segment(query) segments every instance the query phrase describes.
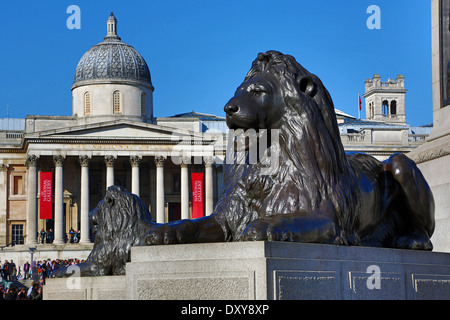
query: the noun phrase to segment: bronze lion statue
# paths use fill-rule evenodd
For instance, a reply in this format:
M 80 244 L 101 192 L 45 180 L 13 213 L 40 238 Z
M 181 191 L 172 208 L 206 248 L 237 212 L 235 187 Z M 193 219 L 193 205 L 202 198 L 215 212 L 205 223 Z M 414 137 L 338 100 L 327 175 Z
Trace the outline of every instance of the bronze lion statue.
M 96 208 L 90 212 L 90 221 L 95 237 L 94 247 L 85 262 L 76 265 L 79 269 L 72 267 L 61 268 L 53 271 L 50 277 L 62 277 L 71 276 L 76 270 L 80 276 L 124 275 L 126 263 L 130 261 L 131 247 L 136 246 L 145 245 L 145 236 L 153 224 L 148 208 L 143 204 L 139 197 L 125 190 L 123 187 L 111 186 L 108 189 L 103 200 L 99 202 Z
M 245 133 L 251 130 L 259 133 L 273 131 L 277 132 L 278 140 L 267 139 L 267 148 L 255 163 L 249 161 L 249 144 L 242 143 L 244 152 L 235 153 L 243 159 L 226 161 L 224 176 L 225 188 L 212 214 L 201 218 L 181 220 L 162 224 L 153 222 L 148 210 L 138 197 L 119 187 L 109 187 L 105 197 L 89 215 L 96 237 L 93 249 L 85 263 L 79 264 L 81 276 L 119 275 L 125 273 L 125 264 L 130 261 L 131 246 L 185 243 L 264 240 L 275 241 L 290 241 L 432 250 L 431 237 L 434 230 L 434 202 L 432 193 L 425 179 L 413 161 L 401 154 L 395 154 L 383 163 L 366 154 L 346 154 L 341 141 L 332 99 L 319 78 L 306 70 L 291 56 L 273 50 L 259 54 L 243 82 L 225 106 L 226 121 L 236 140 L 245 139 Z M 70 275 L 66 269 L 59 269 L 52 274 L 57 277 Z M 277 161 L 269 170 L 264 170 L 275 154 Z M 229 148 L 238 148 L 239 144 L 230 141 Z
M 275 51 L 269 51 L 258 55 L 246 77 L 224 108 L 228 127 L 234 130 L 279 130 L 279 143 L 269 144 L 268 150 L 261 160 L 270 153 L 278 155 L 278 165 L 268 174 L 261 174 L 264 160 L 256 163 L 226 164 L 224 179 L 225 189 L 211 215 L 193 220 L 183 220 L 162 224 L 156 224 L 148 231 L 146 245 L 199 242 L 268 240 L 275 241 L 291 241 L 433 250 L 430 238 L 434 230 L 434 202 L 432 193 L 425 179 L 413 161 L 401 154 L 394 154 L 388 160 L 381 162 L 366 154 L 346 155 L 341 141 L 332 99 L 319 78 L 306 70 L 291 56 Z

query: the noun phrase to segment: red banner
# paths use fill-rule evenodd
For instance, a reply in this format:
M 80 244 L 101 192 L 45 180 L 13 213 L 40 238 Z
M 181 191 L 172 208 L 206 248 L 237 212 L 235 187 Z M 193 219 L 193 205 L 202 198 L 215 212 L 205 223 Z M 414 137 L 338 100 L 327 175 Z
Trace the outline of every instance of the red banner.
M 52 172 L 41 172 L 40 175 L 40 219 L 52 219 L 52 203 L 53 201 L 52 196 L 53 180 L 52 176 Z
M 203 173 L 191 173 L 192 195 L 192 219 L 203 217 L 204 214 L 203 209 Z

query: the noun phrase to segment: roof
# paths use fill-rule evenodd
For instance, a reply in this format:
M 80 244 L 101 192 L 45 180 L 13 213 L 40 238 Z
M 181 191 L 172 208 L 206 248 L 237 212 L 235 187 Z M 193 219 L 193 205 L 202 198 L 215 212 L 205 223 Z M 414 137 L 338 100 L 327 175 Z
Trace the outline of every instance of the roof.
M 201 113 L 193 111 L 191 112 L 179 114 L 173 116 L 167 117 L 170 118 L 196 118 L 203 121 L 225 121 L 225 119 L 224 117 L 220 117 L 212 114 Z
M 140 85 L 153 88 L 149 69 L 145 60 L 133 47 L 121 41 L 114 31 L 112 34 L 108 29 L 108 34 L 103 41 L 91 47 L 82 57 L 78 63 L 76 70 L 72 89 L 78 86 L 101 83 L 120 83 Z M 115 21 L 114 15 L 109 17 L 108 22 Z
M 21 131 L 25 130 L 25 119 L 19 118 L 0 118 L 0 130 L 5 131 Z
M 343 123 L 339 124 L 339 126 L 351 126 L 368 127 L 387 128 L 392 128 L 390 129 L 399 128 L 409 128 L 409 125 L 405 124 L 392 124 L 383 122 L 371 121 L 360 119 L 352 118 L 354 119 L 346 118 L 345 118 Z
M 348 114 L 347 114 L 342 111 L 335 108 L 335 110 L 334 108 L 336 116 L 343 116 L 343 117 L 355 119 L 356 118 L 352 116 Z

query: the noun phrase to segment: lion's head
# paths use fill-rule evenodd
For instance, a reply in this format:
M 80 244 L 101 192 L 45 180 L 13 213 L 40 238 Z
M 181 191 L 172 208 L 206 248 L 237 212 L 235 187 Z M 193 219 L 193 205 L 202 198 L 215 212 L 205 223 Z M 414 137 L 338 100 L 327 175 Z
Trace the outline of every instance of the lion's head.
M 280 129 L 283 125 L 283 119 L 291 112 L 288 107 L 296 107 L 299 116 L 304 117 L 316 112 L 312 109 L 320 110 L 330 131 L 338 130 L 335 119 L 333 103 L 329 94 L 319 78 L 305 69 L 291 56 L 275 51 L 270 51 L 263 53 L 259 53 L 243 82 L 237 89 L 233 98 L 228 102 L 224 108 L 227 123 L 230 129 L 246 129 L 250 128 L 257 129 Z
M 233 96 L 225 106 L 227 124 L 230 129 L 279 130 L 279 141 L 280 165 L 278 170 L 269 178 L 258 177 L 257 171 L 252 175 L 251 184 L 265 187 L 256 194 L 263 194 L 267 191 L 271 194 L 265 194 L 264 198 L 253 199 L 251 205 L 260 211 L 252 214 L 259 217 L 270 214 L 316 210 L 326 199 L 336 209 L 337 225 L 350 229 L 354 222 L 355 214 L 356 176 L 347 159 L 340 137 L 333 103 L 329 93 L 319 78 L 305 69 L 291 56 L 275 51 L 269 51 L 258 55 L 246 77 Z M 243 192 L 242 202 L 249 195 Z
M 126 191 L 123 187 L 111 186 L 108 189 L 104 198 L 90 214 L 90 220 L 95 236 L 95 240 L 94 247 L 86 261 L 92 265 L 94 275 L 117 275 L 125 273 L 125 263 L 130 260 L 130 251 L 132 246 L 137 245 L 142 245 L 144 240 L 143 238 L 152 223 L 150 213 L 139 197 Z

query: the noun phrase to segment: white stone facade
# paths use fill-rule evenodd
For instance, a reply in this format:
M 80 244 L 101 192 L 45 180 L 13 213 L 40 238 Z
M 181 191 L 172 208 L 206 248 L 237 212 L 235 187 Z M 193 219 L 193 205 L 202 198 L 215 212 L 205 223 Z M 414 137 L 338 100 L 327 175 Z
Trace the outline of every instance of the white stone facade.
M 73 116 L 80 118 L 84 118 L 85 123 L 97 122 L 101 116 L 103 119 L 105 116 L 127 118 L 136 121 L 146 121 L 153 118 L 153 91 L 148 88 L 141 86 L 130 85 L 121 83 L 116 84 L 90 84 L 77 87 L 72 90 L 73 104 Z M 119 93 L 119 110 L 115 110 L 114 97 L 114 93 Z

